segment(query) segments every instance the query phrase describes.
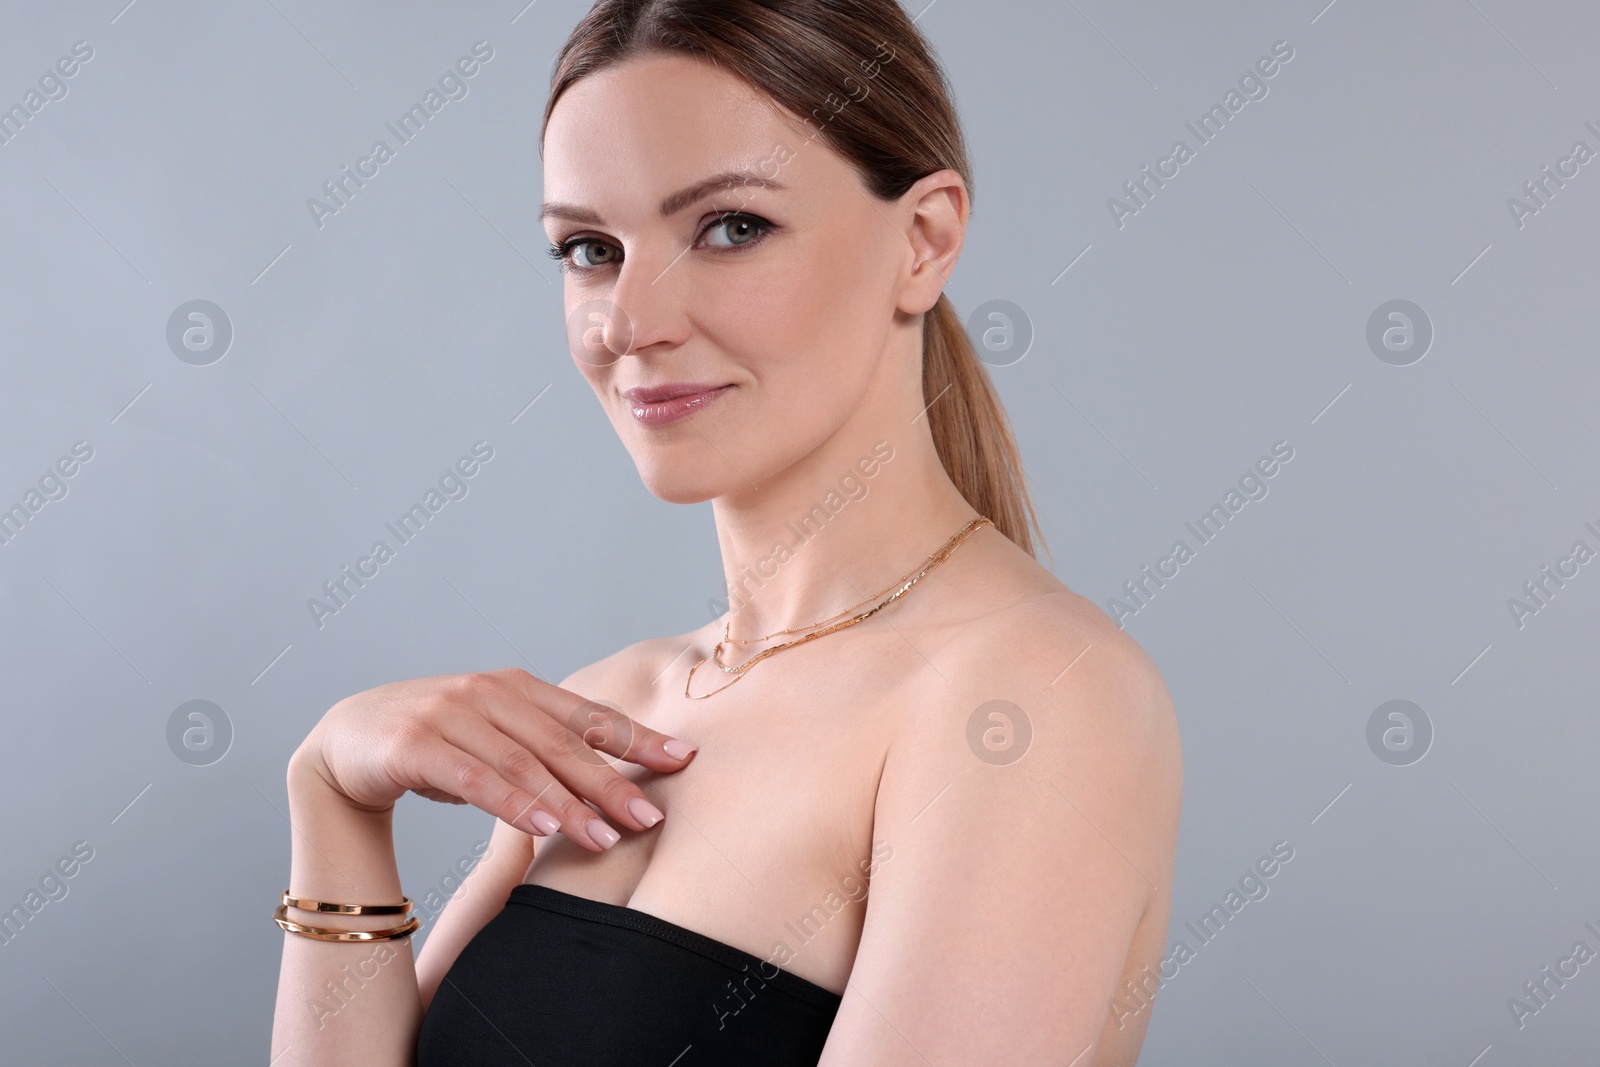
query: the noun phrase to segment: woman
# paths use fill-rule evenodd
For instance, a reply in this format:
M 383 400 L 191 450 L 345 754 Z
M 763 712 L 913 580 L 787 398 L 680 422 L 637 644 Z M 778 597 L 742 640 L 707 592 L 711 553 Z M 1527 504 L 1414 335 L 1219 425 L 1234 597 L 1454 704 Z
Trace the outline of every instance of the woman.
M 577 27 L 557 62 L 543 130 L 546 229 L 562 262 L 574 358 L 654 495 L 679 504 L 711 500 L 729 591 L 729 613 L 697 631 L 629 646 L 553 685 L 517 669 L 392 683 L 339 701 L 307 736 L 288 768 L 294 840 L 273 1051 L 277 1064 L 793 1064 L 1134 1064 L 1165 941 L 1181 786 L 1176 718 L 1158 671 L 1130 638 L 1033 559 L 1030 506 L 1005 418 L 942 287 L 958 260 L 970 208 L 970 170 L 943 74 L 896 0 L 601 0 Z M 392 804 L 407 790 L 494 814 L 492 845 L 412 961 L 391 833 Z M 390 906 L 379 914 L 324 912 L 316 904 Z M 355 929 L 379 933 L 372 944 L 328 940 Z

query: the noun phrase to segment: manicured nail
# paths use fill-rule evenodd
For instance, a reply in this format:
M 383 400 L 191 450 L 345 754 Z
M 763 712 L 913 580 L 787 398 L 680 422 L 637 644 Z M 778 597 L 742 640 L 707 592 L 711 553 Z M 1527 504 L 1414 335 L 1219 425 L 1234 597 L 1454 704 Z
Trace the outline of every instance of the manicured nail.
M 631 814 L 648 828 L 663 820 L 664 816 L 653 804 L 643 797 L 635 797 L 628 802 L 627 807 Z
M 698 747 L 682 740 L 674 738 L 663 742 L 663 749 L 669 755 L 679 760 L 685 760 L 696 751 Z
M 546 835 L 552 835 L 560 829 L 560 823 L 553 815 L 541 809 L 537 809 L 530 815 L 530 820 L 536 828 Z
M 620 839 L 620 835 L 612 828 L 600 819 L 591 819 L 585 825 L 589 836 L 604 849 L 608 849 Z

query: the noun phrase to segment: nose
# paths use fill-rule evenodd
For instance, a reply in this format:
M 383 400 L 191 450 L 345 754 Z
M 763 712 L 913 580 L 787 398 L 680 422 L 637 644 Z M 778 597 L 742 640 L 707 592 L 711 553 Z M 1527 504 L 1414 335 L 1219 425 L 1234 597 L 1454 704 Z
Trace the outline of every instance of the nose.
M 604 330 L 605 348 L 617 358 L 626 355 L 642 355 L 658 346 L 674 347 L 687 337 L 688 321 L 685 312 L 689 271 L 678 249 L 665 245 L 652 253 L 640 246 L 624 257 L 609 296 L 611 305 Z
M 578 304 L 568 316 L 569 347 L 576 358 L 590 367 L 609 367 L 632 349 L 634 333 L 631 317 L 609 297 L 591 297 Z

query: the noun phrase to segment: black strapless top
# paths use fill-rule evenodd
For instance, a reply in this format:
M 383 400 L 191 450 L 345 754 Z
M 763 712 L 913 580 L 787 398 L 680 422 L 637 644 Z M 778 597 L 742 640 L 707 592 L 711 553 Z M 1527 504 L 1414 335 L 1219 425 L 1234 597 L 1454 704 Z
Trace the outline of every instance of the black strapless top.
M 754 955 L 635 909 L 587 899 L 543 886 L 523 884 L 513 887 L 506 905 L 463 949 L 441 983 L 422 1024 L 417 1047 L 417 1067 L 581 1067 L 716 1067 L 721 1066 L 816 1067 L 842 997 Z

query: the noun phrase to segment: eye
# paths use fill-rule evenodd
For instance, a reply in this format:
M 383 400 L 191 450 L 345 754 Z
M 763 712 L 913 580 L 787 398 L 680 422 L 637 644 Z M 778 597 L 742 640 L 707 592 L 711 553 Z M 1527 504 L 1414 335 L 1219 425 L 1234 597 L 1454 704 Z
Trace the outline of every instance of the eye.
M 702 233 L 702 237 L 715 232 L 721 232 L 730 238 L 730 243 L 726 244 L 713 243 L 713 247 L 738 247 L 759 243 L 774 226 L 761 218 L 749 214 L 729 213 L 713 221 Z
M 549 255 L 562 263 L 564 269 L 570 266 L 580 271 L 591 270 L 615 262 L 618 250 L 609 243 L 589 238 L 578 238 L 565 241 L 558 245 L 552 243 L 547 250 Z M 588 252 L 580 256 L 576 250 L 588 248 L 592 246 L 597 246 L 611 251 L 598 253 Z
M 576 237 L 547 247 L 548 256 L 562 263 L 562 270 L 582 274 L 619 263 L 622 250 L 609 242 L 593 238 Z M 758 216 L 742 213 L 730 212 L 717 217 L 700 232 L 701 240 L 713 233 L 721 233 L 727 240 L 710 242 L 710 247 L 725 250 L 735 250 L 756 245 L 765 240 L 779 226 Z

